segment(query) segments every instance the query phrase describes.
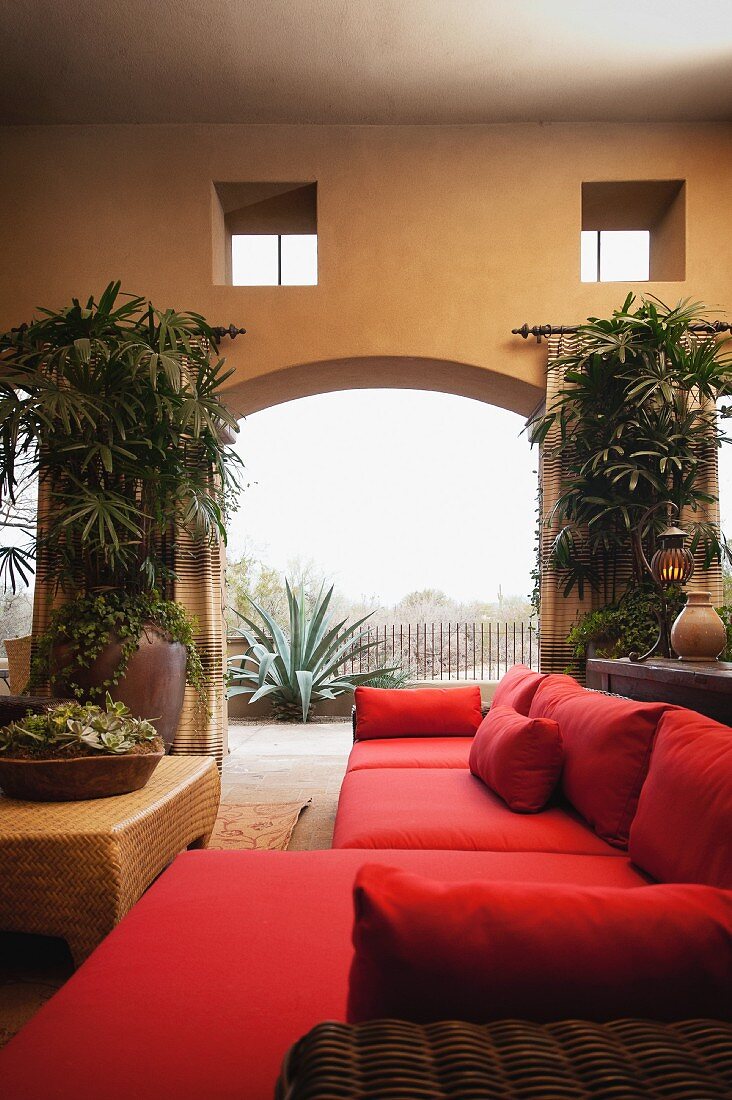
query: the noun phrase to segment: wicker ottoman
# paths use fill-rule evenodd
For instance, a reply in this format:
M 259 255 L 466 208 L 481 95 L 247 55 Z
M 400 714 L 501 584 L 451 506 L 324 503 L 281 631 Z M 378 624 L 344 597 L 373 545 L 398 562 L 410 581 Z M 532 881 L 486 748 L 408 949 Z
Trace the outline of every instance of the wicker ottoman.
M 204 847 L 214 825 L 220 797 L 220 777 L 212 757 L 169 756 L 162 759 L 145 788 L 130 794 L 81 802 L 47 803 L 17 801 L 0 796 L 0 931 L 35 933 L 61 937 L 67 941 L 78 966 L 108 933 L 178 853 L 188 847 Z
M 732 1024 L 698 1020 L 669 1024 L 629 1019 L 603 1025 L 571 1020 L 544 1025 L 508 1020 L 481 1026 L 458 1022 L 442 1022 L 423 1026 L 390 1019 L 352 1026 L 329 1022 L 318 1025 L 294 1046 L 286 1056 L 276 1093 L 276 1100 L 526 1100 L 637 1100 L 660 1097 L 676 1100 L 728 1100 L 732 1095 Z

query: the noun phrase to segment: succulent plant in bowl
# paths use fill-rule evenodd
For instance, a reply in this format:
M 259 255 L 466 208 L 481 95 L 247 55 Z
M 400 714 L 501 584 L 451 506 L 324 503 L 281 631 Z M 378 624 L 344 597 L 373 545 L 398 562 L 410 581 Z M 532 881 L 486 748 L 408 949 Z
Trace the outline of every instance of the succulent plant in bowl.
M 32 800 L 57 801 L 79 800 L 129 792 L 143 787 L 164 754 L 164 744 L 150 721 L 133 717 L 127 707 L 107 694 L 104 707 L 70 701 L 52 707 L 41 713 L 30 713 L 0 729 L 0 786 L 7 796 Z

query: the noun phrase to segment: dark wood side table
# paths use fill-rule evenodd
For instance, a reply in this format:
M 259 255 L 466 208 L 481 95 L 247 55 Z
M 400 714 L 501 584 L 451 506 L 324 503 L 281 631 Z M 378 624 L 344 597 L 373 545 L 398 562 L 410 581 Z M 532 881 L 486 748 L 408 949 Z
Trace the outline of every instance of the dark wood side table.
M 732 727 L 732 663 L 716 661 L 702 663 L 681 661 L 677 659 L 653 658 L 643 663 L 633 663 L 627 658 L 616 660 L 595 658 L 587 661 L 586 681 L 587 687 L 610 692 L 640 701 L 667 702 L 687 707 Z

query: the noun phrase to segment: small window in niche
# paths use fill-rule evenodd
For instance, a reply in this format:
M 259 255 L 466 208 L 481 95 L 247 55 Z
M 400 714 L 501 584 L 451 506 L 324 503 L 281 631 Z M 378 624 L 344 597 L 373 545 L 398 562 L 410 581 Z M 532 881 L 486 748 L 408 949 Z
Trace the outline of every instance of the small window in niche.
M 650 277 L 650 232 L 646 230 L 639 231 L 581 231 L 581 278 L 582 282 L 648 281 Z
M 242 286 L 302 286 L 317 285 L 317 234 L 233 234 L 231 239 L 232 255 L 232 284 Z
M 581 260 L 580 278 L 583 282 L 642 281 L 681 281 L 685 280 L 686 198 L 685 180 L 646 180 L 599 181 L 583 182 L 582 187 Z
M 258 182 L 213 182 L 212 187 L 212 239 L 213 279 L 216 284 L 246 286 L 315 286 L 318 282 L 317 182 L 262 181 Z

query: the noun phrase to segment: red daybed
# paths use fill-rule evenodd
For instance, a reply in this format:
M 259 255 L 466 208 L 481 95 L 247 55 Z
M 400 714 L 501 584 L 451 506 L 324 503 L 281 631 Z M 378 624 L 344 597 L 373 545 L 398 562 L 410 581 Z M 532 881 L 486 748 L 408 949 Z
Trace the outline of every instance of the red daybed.
M 321 852 L 192 852 L 181 855 L 66 985 L 0 1053 L 0 1080 L 4 1100 L 135 1100 L 271 1099 L 283 1053 L 298 1037 L 322 1019 L 345 1019 L 353 919 L 352 883 L 361 865 L 376 862 L 445 882 L 490 881 L 640 888 L 660 878 L 732 888 L 732 731 L 678 708 L 658 708 L 647 749 L 618 808 L 603 787 L 618 737 L 609 699 L 593 694 L 593 715 L 584 739 L 596 738 L 597 781 L 584 791 L 581 750 L 567 770 L 572 796 L 596 822 L 593 828 L 561 790 L 556 804 L 539 814 L 514 814 L 462 766 L 368 765 L 349 769 L 338 815 L 336 839 L 358 832 L 364 847 Z M 563 696 L 591 694 L 554 676 L 544 692 L 544 705 L 561 718 Z M 390 742 L 397 758 L 418 750 L 416 737 L 410 749 L 398 736 Z M 427 850 L 422 838 L 432 829 L 444 839 L 440 850 Z M 630 853 L 623 841 L 606 835 L 630 825 Z M 375 739 L 374 757 L 387 761 L 390 746 Z M 570 704 L 564 718 L 571 743 L 576 705 Z M 603 744 L 603 715 L 607 713 L 614 743 Z M 458 818 L 472 843 L 447 846 L 458 839 Z M 401 848 L 395 842 L 409 813 L 413 816 Z M 367 755 L 358 741 L 351 762 Z M 649 733 L 648 712 L 643 712 L 642 735 Z M 376 847 L 390 829 L 385 848 Z M 426 792 L 432 790 L 430 814 Z

